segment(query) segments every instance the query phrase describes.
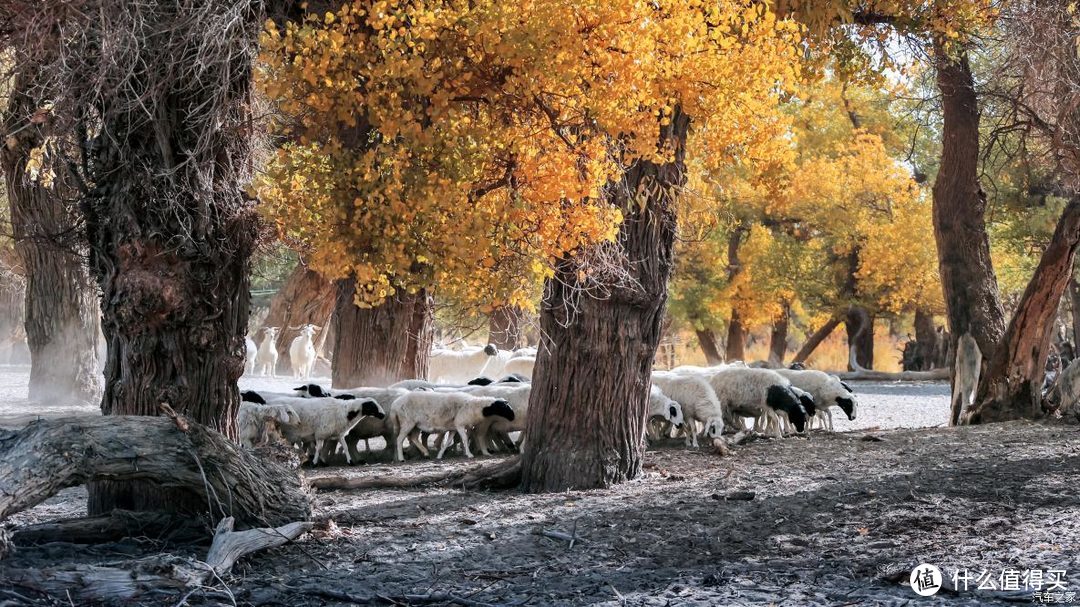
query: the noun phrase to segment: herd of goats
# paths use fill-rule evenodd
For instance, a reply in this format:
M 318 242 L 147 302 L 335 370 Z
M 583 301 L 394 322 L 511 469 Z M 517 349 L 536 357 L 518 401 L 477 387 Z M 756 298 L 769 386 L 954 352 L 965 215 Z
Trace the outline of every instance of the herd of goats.
M 485 456 L 494 451 L 519 450 L 525 438 L 525 428 L 536 348 L 501 350 L 490 344 L 458 350 L 434 348 L 430 356 L 428 378 L 402 381 L 386 387 L 361 387 L 339 390 L 308 382 L 289 393 L 244 390 L 238 420 L 240 439 L 248 448 L 278 442 L 301 447 L 303 459 L 314 465 L 362 462 L 361 446 L 371 454 L 370 439 L 381 437 L 397 461 L 405 461 L 404 442 L 429 458 L 428 439 L 434 435 L 440 460 L 449 447 L 459 444 L 466 457 L 473 457 L 473 446 Z M 753 419 L 753 431 L 779 438 L 789 433 L 802 433 L 816 425 L 832 432 L 832 407 L 837 407 L 851 420 L 855 420 L 857 405 L 853 390 L 836 376 L 817 370 L 753 368 L 739 362 L 711 367 L 682 366 L 666 371 L 653 371 L 647 422 L 649 439 L 682 435 L 687 447 L 697 447 L 699 438 L 720 439 L 723 434 L 746 429 L 746 418 Z M 318 327 L 306 324 L 289 347 L 294 378 L 309 379 L 315 356 L 312 338 Z M 264 330 L 264 340 L 258 347 L 248 339 L 248 373 L 272 374 L 277 362 L 276 329 Z

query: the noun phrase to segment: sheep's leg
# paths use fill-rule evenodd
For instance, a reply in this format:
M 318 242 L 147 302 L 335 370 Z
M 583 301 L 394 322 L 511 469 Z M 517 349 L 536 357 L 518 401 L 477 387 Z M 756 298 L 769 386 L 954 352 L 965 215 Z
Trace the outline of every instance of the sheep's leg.
M 771 422 L 775 431 L 773 436 L 776 438 L 783 438 L 783 435 L 781 427 L 781 423 L 780 412 L 771 412 L 772 417 Z M 767 429 L 769 424 L 766 424 Z
M 834 430 L 833 426 L 833 422 L 831 412 L 827 407 L 824 412 L 827 417 L 827 423 L 828 431 L 833 432 Z
M 418 449 L 425 458 L 430 458 L 430 453 L 424 443 L 425 441 L 420 440 L 421 436 L 420 431 L 413 429 L 408 435 L 408 439 L 412 445 Z
M 371 450 L 370 444 L 368 438 L 364 438 L 365 450 L 368 452 L 372 451 Z
M 317 438 L 315 442 L 315 452 L 312 466 L 317 466 L 319 462 L 319 456 L 322 450 L 324 443 L 324 439 Z
M 411 426 L 407 426 L 402 424 L 398 432 L 395 443 L 395 457 L 397 461 L 402 462 L 404 461 L 403 452 L 403 442 L 410 433 L 412 429 Z
M 465 456 L 470 459 L 474 457 L 469 447 L 469 442 L 466 430 L 463 426 L 456 427 L 457 433 L 461 440 L 464 450 Z
M 489 438 L 488 432 L 490 428 L 490 424 L 485 424 L 483 423 L 478 426 L 476 435 L 479 448 L 483 456 L 490 456 L 491 454 L 488 448 L 489 440 L 494 445 L 493 439 Z
M 349 446 L 346 440 L 346 434 L 338 438 L 338 446 L 344 451 L 346 458 L 347 464 L 352 465 L 352 458 Z

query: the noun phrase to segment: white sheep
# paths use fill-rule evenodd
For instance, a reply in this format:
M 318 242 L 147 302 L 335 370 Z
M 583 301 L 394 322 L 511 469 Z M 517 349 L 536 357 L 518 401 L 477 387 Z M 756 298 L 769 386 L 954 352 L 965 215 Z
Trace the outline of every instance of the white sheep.
M 698 436 L 697 421 L 704 425 L 706 437 L 720 439 L 725 425 L 724 420 L 725 411 L 714 390 L 705 378 L 683 373 L 654 373 L 652 377 L 653 384 L 667 396 L 679 404 L 684 421 L 684 433 L 686 447 L 698 447 Z
M 299 424 L 293 431 L 285 433 L 287 439 L 294 442 L 314 443 L 313 466 L 318 464 L 323 451 L 324 443 L 335 439 L 345 452 L 347 463 L 353 463 L 346 439 L 352 429 L 367 416 L 380 419 L 385 418 L 385 410 L 372 398 L 356 398 L 343 400 L 339 397 L 321 398 L 308 398 L 296 397 L 278 402 L 293 407 L 299 418 Z
M 464 446 L 466 458 L 473 457 L 468 445 L 467 428 L 478 425 L 487 417 L 499 416 L 513 422 L 515 414 L 507 401 L 490 397 L 477 396 L 463 392 L 435 392 L 417 391 L 407 393 L 393 402 L 390 413 L 390 425 L 396 429 L 395 454 L 397 461 L 404 461 L 402 443 L 406 438 L 426 456 L 430 455 L 425 446 L 418 441 L 413 432 L 418 431 L 431 433 L 456 431 Z M 441 459 L 445 450 L 452 441 L 445 441 L 436 458 Z
M 292 370 L 294 378 L 306 379 L 310 377 L 316 358 L 316 352 L 313 339 L 315 334 L 319 329 L 316 325 L 306 324 L 299 328 L 299 335 L 292 340 L 289 351 Z
M 513 356 L 513 351 L 501 350 L 496 348 L 496 352 L 494 356 L 489 357 L 478 373 L 478 377 L 487 377 L 491 378 L 498 377 L 505 375 L 504 366 Z
M 531 380 L 535 364 L 536 358 L 528 356 L 521 356 L 512 358 L 506 362 L 503 368 L 503 372 L 509 376 L 519 376 Z
M 260 371 L 260 375 L 265 376 L 276 377 L 276 367 L 279 355 L 276 346 L 276 340 L 280 329 L 277 327 L 264 327 L 263 330 L 264 337 L 258 348 L 255 363 L 255 368 Z
M 518 439 L 513 445 L 520 449 L 525 439 L 525 427 L 531 391 L 531 384 L 514 383 L 506 384 L 495 383 L 487 386 L 475 386 L 466 388 L 461 391 L 473 395 L 500 399 L 507 401 L 514 413 L 513 420 L 498 416 L 487 417 L 477 425 L 477 442 L 483 455 L 488 455 L 489 434 L 495 432 L 505 436 L 512 432 L 520 432 Z
M 496 355 L 498 351 L 495 346 L 489 344 L 482 349 L 457 352 L 449 350 L 433 350 L 429 358 L 428 380 L 434 382 L 457 383 L 463 383 L 478 375 L 490 358 Z
M 290 426 L 298 426 L 300 422 L 298 414 L 292 407 L 282 404 L 258 404 L 250 402 L 241 402 L 237 415 L 238 437 L 243 446 L 250 448 L 270 442 L 270 434 L 272 430 L 284 431 L 283 428 Z
M 244 373 L 247 375 L 253 375 L 254 373 L 256 359 L 258 348 L 255 342 L 249 337 L 245 337 L 245 369 Z
M 685 420 L 683 410 L 679 403 L 666 395 L 657 385 L 653 384 L 650 387 L 649 404 L 648 415 L 647 413 L 646 424 L 654 418 L 661 418 L 675 427 L 679 427 L 683 425 Z
M 529 357 L 535 358 L 537 356 L 538 350 L 536 347 L 521 347 L 511 352 L 510 358 Z
M 729 367 L 713 374 L 707 379 L 721 403 L 735 414 L 755 418 L 755 428 L 768 433 L 769 428 L 775 428 L 774 435 L 778 438 L 782 437 L 780 417 L 777 412 L 784 412 L 799 433 L 804 431 L 807 418 L 807 411 L 791 389 L 789 380 L 773 370 L 739 367 Z
M 840 408 L 847 416 L 849 420 L 855 420 L 857 404 L 853 393 L 848 386 L 837 377 L 818 370 L 804 370 L 776 369 L 776 372 L 785 377 L 796 387 L 806 391 L 812 396 L 816 410 L 814 417 L 829 431 L 833 431 L 832 415 L 830 409 L 835 406 Z

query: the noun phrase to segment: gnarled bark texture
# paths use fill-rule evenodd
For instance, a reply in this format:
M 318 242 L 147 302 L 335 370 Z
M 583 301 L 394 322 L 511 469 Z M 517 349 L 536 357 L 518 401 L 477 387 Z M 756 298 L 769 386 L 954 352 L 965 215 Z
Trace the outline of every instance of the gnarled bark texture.
M 333 386 L 340 388 L 363 386 L 385 386 L 404 379 L 422 378 L 426 376 L 433 335 L 433 299 L 423 290 L 413 295 L 400 292 L 373 308 L 361 308 L 355 305 L 355 280 L 347 279 L 336 281 L 337 293 L 334 318 Z
M 772 365 L 779 366 L 783 366 L 787 347 L 787 339 L 790 316 L 790 308 L 788 304 L 784 302 L 782 315 L 773 322 L 772 329 L 770 334 L 769 357 L 769 361 Z
M 489 336 L 488 343 L 492 344 L 501 350 L 512 350 L 518 348 L 520 340 L 522 310 L 512 306 L 501 306 L 494 309 L 489 316 Z
M 738 310 L 732 307 L 731 316 L 728 326 L 725 357 L 728 361 L 745 360 L 745 345 L 746 331 Z M 741 270 L 738 252 L 743 239 L 749 230 L 749 226 L 745 224 L 740 224 L 730 234 L 728 242 L 728 262 L 727 277 L 729 283 L 733 282 Z
M 268 327 L 278 327 L 282 330 L 278 338 L 279 357 L 277 368 L 278 373 L 289 377 L 292 371 L 289 348 L 294 338 L 298 336 L 300 326 L 313 323 L 322 329 L 315 339 L 316 346 L 321 338 L 329 329 L 335 305 L 337 292 L 332 283 L 313 270 L 300 263 L 289 276 L 285 283 L 271 300 L 268 314 L 263 324 Z
M 97 130 L 80 124 L 85 148 L 86 190 L 80 202 L 89 243 L 91 272 L 102 292 L 103 333 L 108 344 L 102 410 L 107 415 L 157 415 L 159 404 L 168 402 L 177 412 L 233 438 L 239 399 L 237 381 L 244 369 L 246 328 L 248 320 L 250 260 L 257 236 L 254 202 L 245 197 L 242 189 L 251 172 L 252 65 L 263 20 L 262 3 L 256 0 L 232 0 L 222 3 L 132 3 L 122 11 L 105 10 L 82 25 L 86 30 L 64 57 L 98 77 L 84 81 L 74 76 L 65 85 L 70 95 L 92 105 L 84 110 L 101 122 Z M 199 507 L 174 492 L 142 482 L 121 483 L 106 481 L 90 484 L 89 511 L 93 515 L 117 508 L 175 510 Z M 99 40 L 117 40 L 113 46 Z
M 1005 317 L 991 260 L 985 221 L 986 198 L 979 182 L 979 111 L 973 77 L 966 55 L 954 58 L 936 44 L 935 55 L 938 86 L 942 96 L 943 123 L 940 167 L 933 188 L 933 223 L 950 332 L 953 340 L 966 333 L 970 333 L 987 359 L 992 357 L 1005 331 Z
M 1014 314 L 999 348 L 994 353 L 980 380 L 976 401 L 965 421 L 972 423 L 984 423 L 1022 418 L 1034 418 L 1042 415 L 1041 390 L 1059 303 L 1071 277 L 1073 264 L 1080 241 L 1080 198 L 1074 198 L 1066 207 Z
M 31 360 L 29 398 L 39 400 L 71 399 L 88 403 L 101 399 L 102 385 L 97 362 L 96 344 L 99 326 L 99 302 L 84 259 L 85 245 L 77 228 L 74 205 L 63 198 L 74 198 L 74 188 L 67 187 L 67 175 L 60 170 L 54 177 L 52 187 L 48 187 L 29 175 L 28 166 L 32 150 L 45 142 L 45 131 L 31 121 L 40 105 L 34 98 L 29 80 L 36 75 L 25 71 L 17 75 L 2 126 L 4 133 L 14 133 L 0 149 L 0 170 L 4 175 L 16 248 L 26 279 L 24 324 Z
M 599 255 L 618 267 L 594 267 L 578 260 L 592 258 L 592 253 L 561 259 L 556 268 L 556 276 L 546 282 L 540 317 L 541 329 L 550 343 L 539 353 L 534 371 L 522 465 L 522 488 L 529 493 L 607 487 L 633 478 L 640 473 L 644 446 L 644 426 L 653 362 L 660 337 L 669 276 L 672 268 L 675 227 L 674 201 L 685 181 L 684 149 L 689 118 L 677 111 L 672 123 L 661 130 L 661 142 L 676 150 L 673 162 L 661 164 L 640 160 L 627 169 L 620 182 L 607 186 L 605 196 L 625 214 L 616 243 L 603 246 Z M 589 297 L 585 280 L 608 281 L 604 299 Z M 611 281 L 609 276 L 624 276 L 621 281 Z

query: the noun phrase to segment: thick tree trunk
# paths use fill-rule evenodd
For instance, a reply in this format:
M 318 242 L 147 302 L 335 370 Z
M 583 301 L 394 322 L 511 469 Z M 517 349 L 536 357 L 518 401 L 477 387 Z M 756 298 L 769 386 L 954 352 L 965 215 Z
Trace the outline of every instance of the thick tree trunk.
M 431 297 L 423 290 L 413 296 L 399 292 L 375 308 L 360 308 L 354 303 L 355 281 L 348 279 L 336 281 L 337 293 L 334 320 L 333 386 L 340 388 L 363 386 L 385 386 L 404 379 L 422 378 L 426 376 L 433 334 L 432 312 L 433 304 Z
M 905 344 L 902 361 L 903 371 L 925 371 L 938 368 L 945 368 L 947 364 L 948 345 L 945 333 L 941 332 L 935 327 L 933 315 L 921 309 L 916 309 L 914 320 L 915 338 Z
M 506 306 L 494 308 L 489 317 L 489 337 L 488 342 L 494 345 L 501 350 L 515 350 L 519 345 L 521 329 L 521 319 L 522 311 L 516 307 Z
M 790 307 L 785 302 L 781 317 L 774 321 L 770 336 L 770 346 L 769 361 L 772 365 L 779 366 L 783 366 L 787 348 L 787 338 L 790 316 Z
M 845 323 L 849 348 L 853 349 L 855 365 L 849 364 L 849 371 L 868 370 L 873 369 L 874 355 L 874 318 L 867 309 L 860 306 L 852 306 L 847 313 Z
M 933 215 L 940 270 L 950 330 L 953 340 L 966 333 L 973 335 L 986 360 L 992 357 L 1005 331 L 1005 317 L 991 260 L 985 222 L 986 198 L 979 183 L 979 111 L 972 73 L 966 55 L 954 59 L 939 45 L 934 45 L 938 85 L 942 95 L 943 121 L 941 163 L 933 189 Z
M 1069 282 L 1077 249 L 1080 244 L 1080 196 L 1067 205 L 1014 314 L 999 348 L 994 353 L 985 373 L 981 377 L 975 403 L 966 421 L 970 423 L 984 423 L 1042 416 L 1041 389 L 1059 302 Z
M 804 363 L 816 349 L 836 328 L 840 323 L 840 317 L 833 317 L 811 335 L 796 354 L 792 361 L 794 363 Z
M 685 139 L 690 119 L 677 111 L 672 123 L 661 130 L 661 142 L 676 150 L 672 163 L 660 165 L 640 159 L 625 172 L 620 182 L 607 187 L 605 195 L 624 215 L 616 243 L 605 245 L 612 268 L 581 267 L 581 256 L 565 257 L 557 264 L 556 276 L 546 282 L 539 323 L 549 346 L 540 351 L 535 365 L 522 464 L 522 486 L 528 493 L 606 487 L 634 478 L 640 473 L 644 448 L 644 425 L 653 363 L 660 336 L 675 238 L 675 197 L 685 181 Z M 607 296 L 603 300 L 587 296 L 597 277 L 623 276 L 616 284 L 605 284 Z
M 746 331 L 738 311 L 733 306 L 727 333 L 726 350 L 725 354 L 728 361 L 745 360 L 745 343 Z M 729 284 L 733 282 L 741 270 L 738 253 L 742 240 L 749 230 L 749 226 L 745 224 L 740 224 L 730 234 L 728 242 L 728 263 L 727 276 Z
M 707 328 L 700 330 L 696 330 L 696 334 L 700 346 L 706 358 L 707 365 L 717 365 L 723 363 L 724 360 L 720 353 L 716 342 L 716 338 L 712 329 Z
M 307 324 L 313 324 L 321 327 L 321 332 L 315 340 L 317 344 L 321 336 L 330 329 L 330 322 L 335 306 L 337 292 L 333 284 L 314 271 L 299 263 L 282 287 L 271 299 L 269 311 L 264 323 L 265 327 L 278 327 L 282 330 L 278 338 L 279 356 L 277 370 L 279 375 L 290 376 L 292 372 L 289 348 L 294 338 L 298 336 L 300 326 Z
M 51 188 L 30 176 L 28 169 L 31 151 L 45 143 L 45 132 L 30 122 L 39 105 L 28 93 L 28 79 L 37 75 L 24 72 L 17 77 L 3 124 L 3 132 L 17 134 L 7 138 L 6 145 L 0 146 L 0 170 L 4 175 L 16 248 L 26 278 L 25 299 L 25 330 L 31 358 L 29 397 L 36 400 L 74 400 L 88 403 L 100 400 L 102 387 L 97 361 L 96 346 L 99 323 L 99 303 L 84 260 L 85 244 L 79 237 L 73 207 L 63 199 L 72 195 L 73 189 L 65 186 L 66 173 L 55 175 Z
M 200 3 L 135 4 L 114 19 L 90 22 L 101 28 L 85 38 L 154 36 L 129 44 L 135 56 L 123 56 L 123 61 L 142 66 L 133 73 L 116 67 L 116 48 L 93 42 L 72 54 L 103 75 L 93 82 L 111 82 L 108 91 L 84 93 L 96 102 L 85 111 L 103 121 L 98 129 L 83 124 L 76 133 L 83 138 L 85 183 L 80 205 L 89 242 L 91 272 L 101 290 L 102 326 L 107 345 L 102 411 L 107 415 L 157 415 L 161 403 L 169 403 L 176 411 L 231 438 L 236 436 L 235 420 L 240 400 L 237 381 L 244 369 L 250 293 L 250 261 L 257 235 L 257 213 L 242 191 L 251 170 L 252 64 L 263 19 L 261 2 L 229 4 L 236 9 L 226 21 Z M 198 508 L 184 494 L 141 481 L 125 482 L 103 481 L 90 484 L 90 515 L 105 513 L 115 508 L 177 510 Z M 215 54 L 196 69 L 179 69 L 187 57 Z M 220 27 L 220 32 L 192 32 L 203 27 Z M 68 83 L 76 91 L 82 80 Z

